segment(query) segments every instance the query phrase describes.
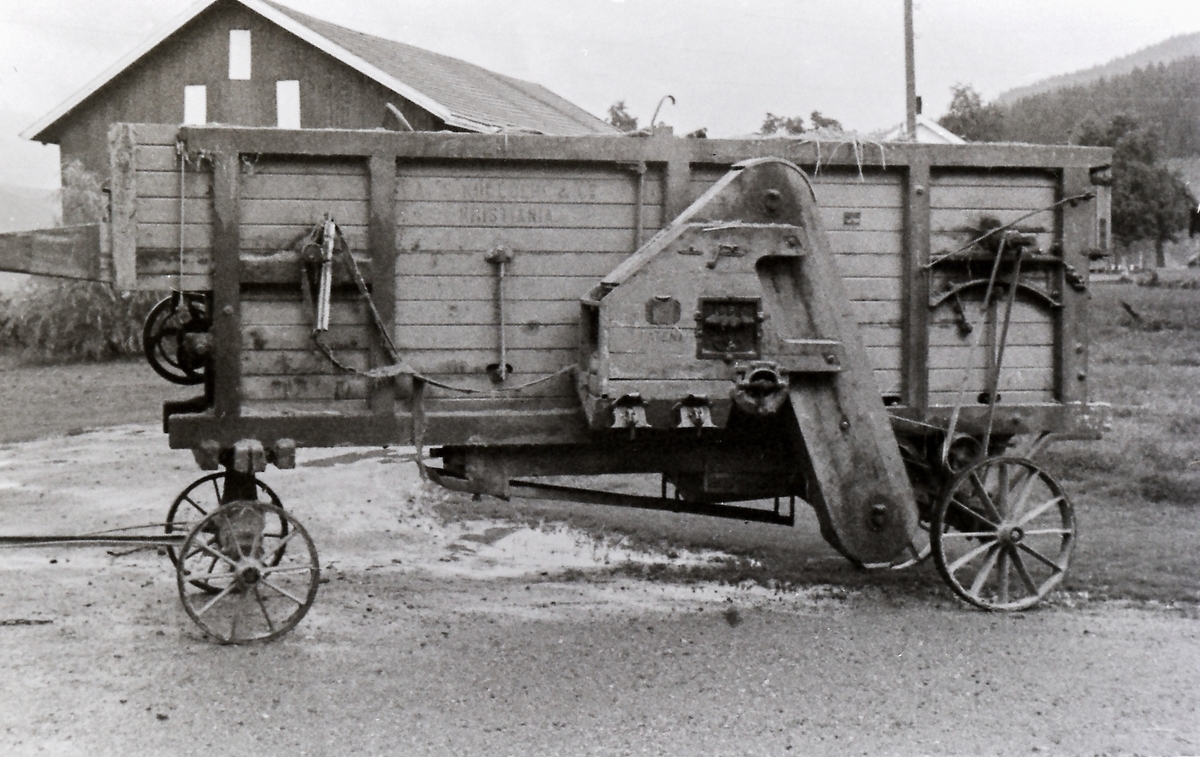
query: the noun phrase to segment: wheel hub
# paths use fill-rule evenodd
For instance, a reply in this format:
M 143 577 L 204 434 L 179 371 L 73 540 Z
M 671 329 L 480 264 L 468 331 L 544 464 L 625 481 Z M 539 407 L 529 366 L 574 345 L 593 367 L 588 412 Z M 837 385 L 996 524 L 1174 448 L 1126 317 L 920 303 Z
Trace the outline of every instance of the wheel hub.
M 1020 542 L 1024 536 L 1024 532 L 1022 528 L 1018 526 L 1004 526 L 998 532 L 998 539 L 1001 543 L 1014 545 Z
M 257 560 L 244 560 L 238 567 L 237 572 L 238 580 L 243 584 L 248 585 L 252 585 L 258 582 L 262 576 L 262 566 Z

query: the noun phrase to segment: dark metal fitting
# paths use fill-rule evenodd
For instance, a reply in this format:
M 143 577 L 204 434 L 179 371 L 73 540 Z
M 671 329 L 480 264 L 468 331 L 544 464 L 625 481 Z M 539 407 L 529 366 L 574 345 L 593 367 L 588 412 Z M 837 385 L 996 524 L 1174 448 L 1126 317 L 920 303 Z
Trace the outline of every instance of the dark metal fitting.
M 738 377 L 731 392 L 731 397 L 736 405 L 743 411 L 751 415 L 760 416 L 772 415 L 779 410 L 787 399 L 790 382 L 774 363 L 754 363 L 746 368 L 738 370 Z
M 871 506 L 869 517 L 869 522 L 872 529 L 876 531 L 881 531 L 885 529 L 889 520 L 889 509 L 887 505 L 883 503 L 877 503 Z
M 622 396 L 612 406 L 613 420 L 612 429 L 629 429 L 646 428 L 650 426 L 646 418 L 645 405 L 638 392 Z
M 767 190 L 764 194 L 763 201 L 763 205 L 765 212 L 769 215 L 775 215 L 781 210 L 783 197 L 781 192 L 777 189 L 772 188 Z
M 205 357 L 211 353 L 212 339 L 210 333 L 206 332 L 192 332 L 184 335 L 183 340 L 184 351 L 189 355 L 195 358 Z
M 706 397 L 694 395 L 689 396 L 676 405 L 674 409 L 679 412 L 679 421 L 676 428 L 694 428 L 698 430 L 705 428 L 717 428 L 711 417 L 711 408 Z
M 494 247 L 485 254 L 485 260 L 490 263 L 495 264 L 505 264 L 511 262 L 514 256 L 513 251 L 508 247 L 504 245 L 499 245 Z

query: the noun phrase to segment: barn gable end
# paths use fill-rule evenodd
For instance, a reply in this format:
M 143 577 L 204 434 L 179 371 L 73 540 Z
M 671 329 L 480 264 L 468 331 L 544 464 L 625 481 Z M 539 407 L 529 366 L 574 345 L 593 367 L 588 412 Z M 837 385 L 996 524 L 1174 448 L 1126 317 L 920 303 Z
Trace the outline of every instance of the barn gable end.
M 297 86 L 278 82 L 298 82 L 301 128 L 373 129 L 397 123 L 387 112 L 387 104 L 397 107 L 416 130 L 495 131 L 510 129 L 556 134 L 614 133 L 611 126 L 536 84 L 516 80 L 458 60 L 330 24 L 263 0 L 204 0 L 145 45 L 22 134 L 39 142 L 60 145 L 62 164 L 79 159 L 88 170 L 106 175 L 108 125 L 117 122 L 181 124 L 185 118 L 185 87 L 202 87 L 206 122 L 267 127 L 277 126 L 277 90 L 294 93 Z M 250 32 L 250 76 L 239 70 L 230 78 L 230 31 Z

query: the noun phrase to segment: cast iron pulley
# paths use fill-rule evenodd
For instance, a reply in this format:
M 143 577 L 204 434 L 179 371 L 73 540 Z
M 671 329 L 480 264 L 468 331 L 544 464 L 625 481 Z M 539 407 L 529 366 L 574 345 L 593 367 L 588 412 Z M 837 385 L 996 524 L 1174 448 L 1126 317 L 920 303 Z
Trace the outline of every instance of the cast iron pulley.
M 174 383 L 184 385 L 196 385 L 204 382 L 207 362 L 207 346 L 205 336 L 211 324 L 206 293 L 176 291 L 155 305 L 146 319 L 143 329 L 143 351 L 150 365 L 159 375 Z

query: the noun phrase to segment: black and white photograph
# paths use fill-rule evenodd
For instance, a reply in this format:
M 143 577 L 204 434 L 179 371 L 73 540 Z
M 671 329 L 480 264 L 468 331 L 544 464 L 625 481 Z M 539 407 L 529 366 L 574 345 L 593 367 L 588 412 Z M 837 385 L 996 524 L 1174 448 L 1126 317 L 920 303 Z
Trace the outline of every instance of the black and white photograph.
M 1200 757 L 1200 3 L 1172 0 L 0 0 L 0 755 L 327 757 L 897 756 Z

